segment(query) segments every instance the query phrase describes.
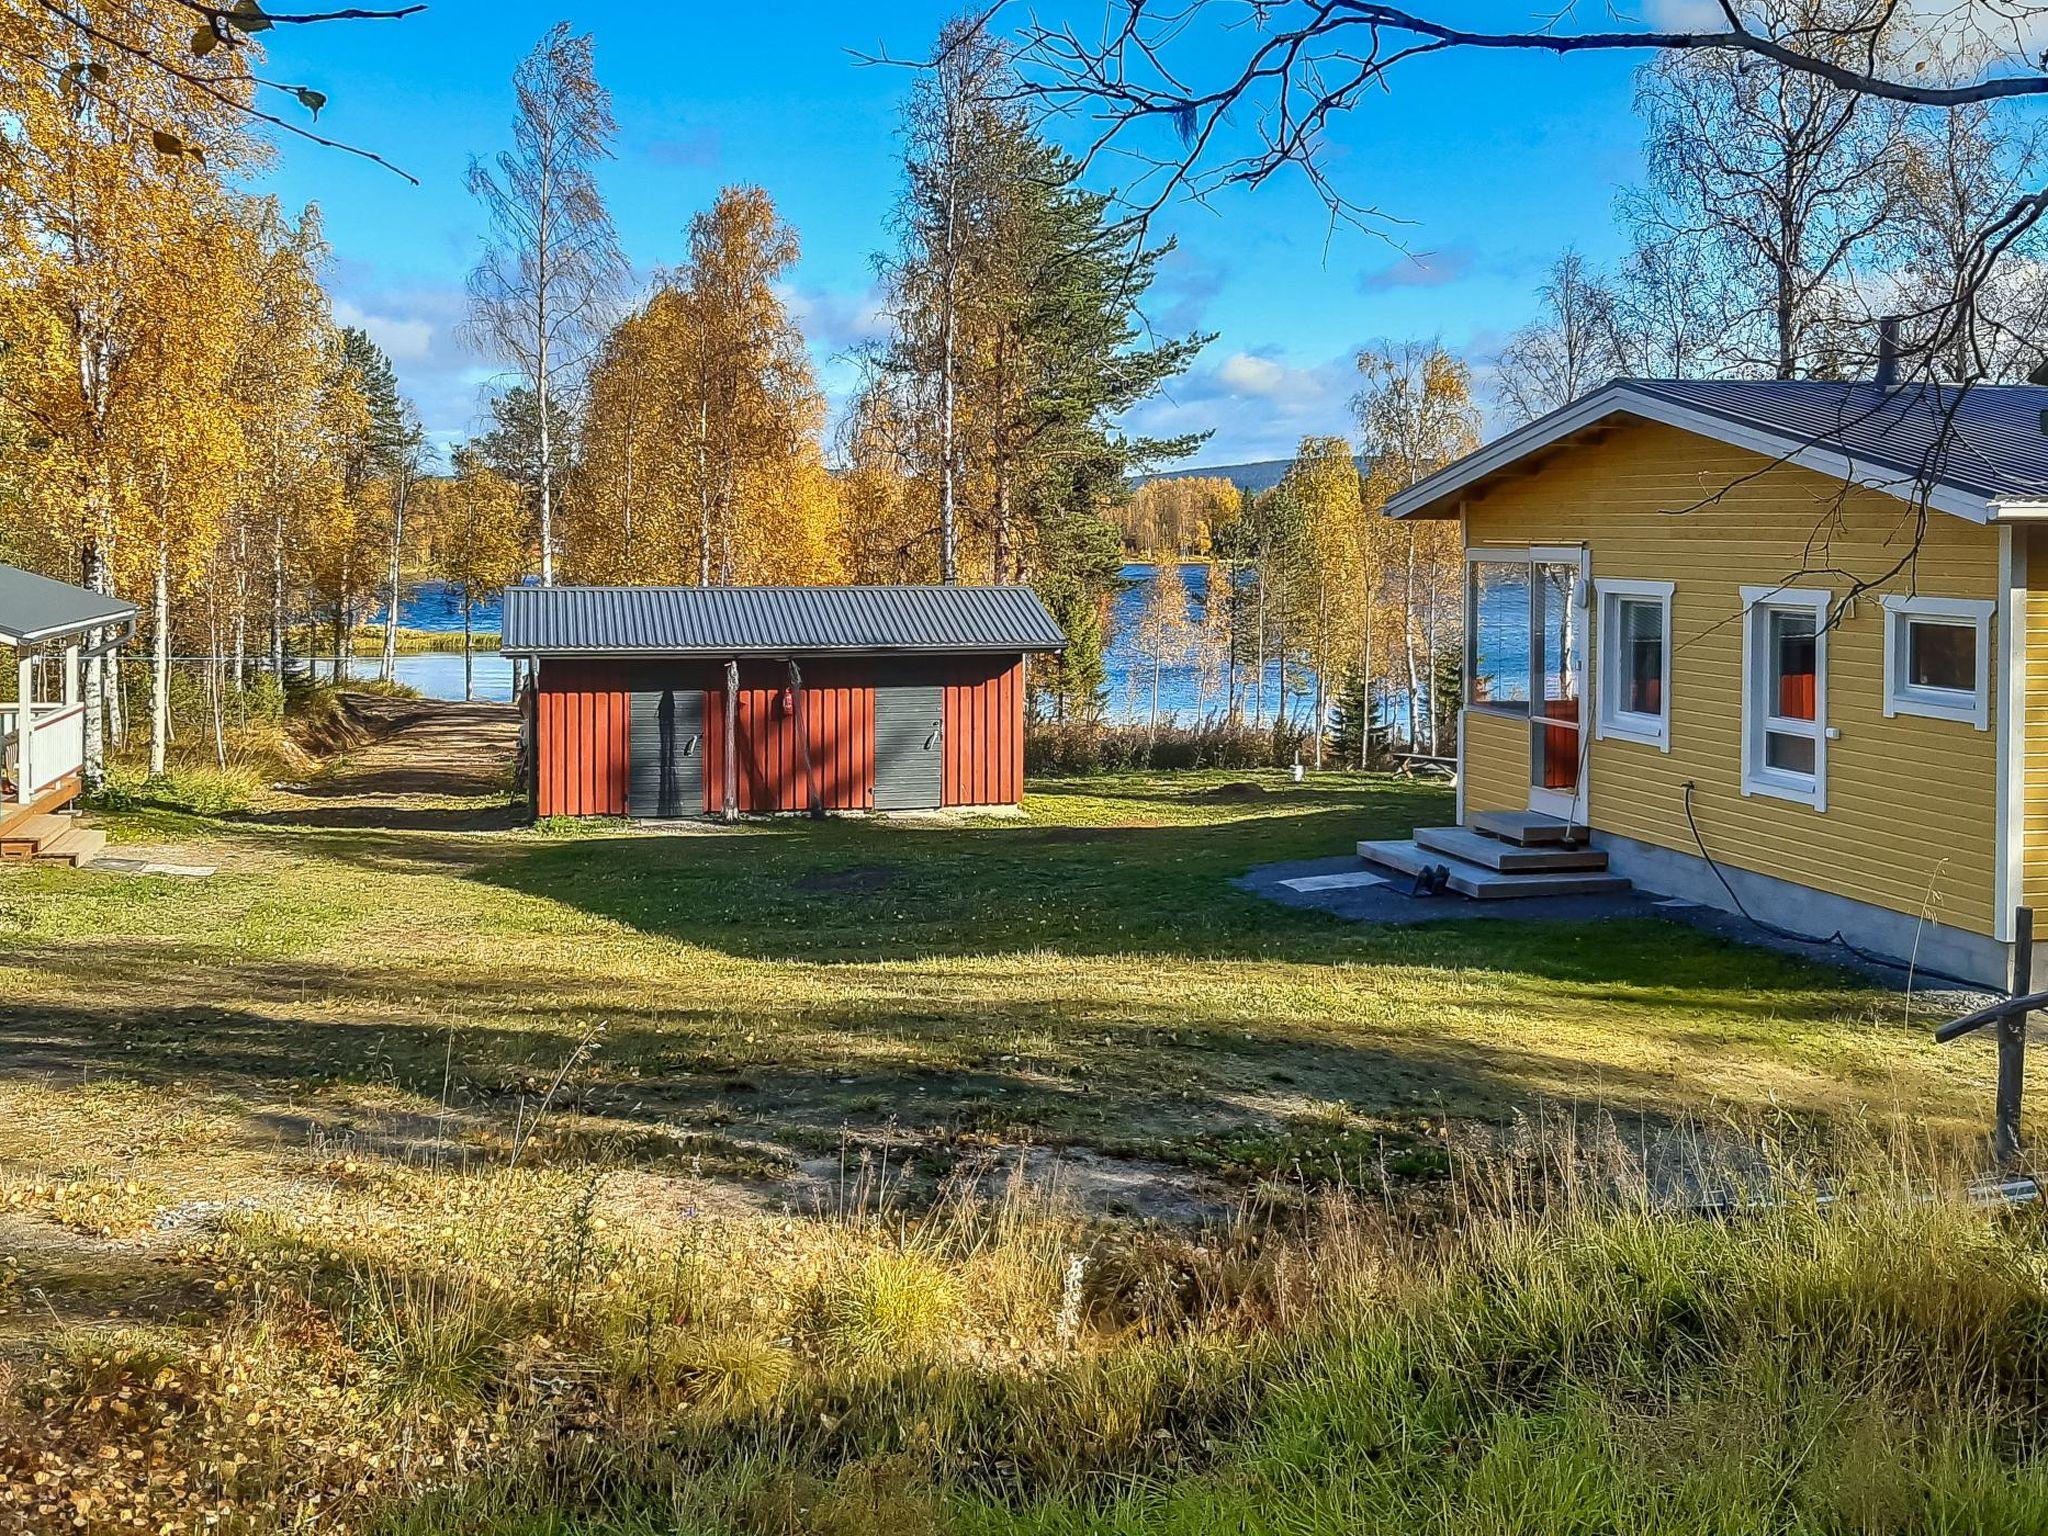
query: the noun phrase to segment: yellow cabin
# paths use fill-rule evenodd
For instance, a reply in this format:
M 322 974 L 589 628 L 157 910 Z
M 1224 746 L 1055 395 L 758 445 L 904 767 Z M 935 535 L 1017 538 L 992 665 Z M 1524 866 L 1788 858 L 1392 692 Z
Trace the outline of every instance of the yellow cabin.
M 2003 985 L 2017 906 L 2048 899 L 2048 593 L 2029 608 L 2030 556 L 2048 588 L 2048 387 L 1621 380 L 1466 457 L 1392 500 L 1391 517 L 1459 519 L 1467 563 L 1466 697 L 1459 740 L 1459 828 L 1419 829 L 1413 843 L 1362 847 L 1374 861 L 1479 895 L 1522 894 L 1504 875 L 1544 875 L 1561 891 L 1623 881 L 1960 978 Z

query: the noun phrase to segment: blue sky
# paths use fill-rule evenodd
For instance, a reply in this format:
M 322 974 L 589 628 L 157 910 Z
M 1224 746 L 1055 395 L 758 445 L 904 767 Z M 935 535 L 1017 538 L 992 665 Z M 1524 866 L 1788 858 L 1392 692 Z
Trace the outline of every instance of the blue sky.
M 462 181 L 468 162 L 509 142 L 511 70 L 552 23 L 564 19 L 594 35 L 599 74 L 613 94 L 622 133 L 603 182 L 629 258 L 643 272 L 680 260 L 687 220 L 729 182 L 759 182 L 803 238 L 790 293 L 836 406 L 851 376 L 844 354 L 876 328 L 872 256 L 884 243 L 898 181 L 896 119 L 905 73 L 859 63 L 854 54 L 918 55 L 952 7 L 911 3 L 727 5 L 436 0 L 425 14 L 397 23 L 353 23 L 274 33 L 268 74 L 327 92 L 322 130 L 381 152 L 421 180 L 415 188 L 380 167 L 300 142 L 287 142 L 266 187 L 291 205 L 317 201 L 325 216 L 339 316 L 366 327 L 385 346 L 434 433 L 447 440 L 476 427 L 495 369 L 460 344 L 463 277 L 474 261 L 484 224 Z M 1180 239 L 1148 306 L 1157 325 L 1218 333 L 1192 371 L 1133 421 L 1146 430 L 1215 430 L 1192 464 L 1287 456 L 1303 433 L 1347 431 L 1353 356 L 1362 343 L 1439 336 L 1482 368 L 1531 309 L 1545 268 L 1567 242 L 1601 261 L 1615 253 L 1613 195 L 1639 171 L 1639 130 L 1630 110 L 1632 59 L 1492 55 L 1423 60 L 1402 74 L 1393 93 L 1341 123 L 1329 148 L 1346 195 L 1397 216 L 1396 243 L 1339 227 L 1299 178 L 1171 210 L 1163 224 Z M 1052 0 L 1037 13 L 1100 21 L 1099 2 Z M 1243 43 L 1211 27 L 1195 56 L 1220 59 Z M 1507 25 L 1529 20 L 1516 5 L 1463 5 Z

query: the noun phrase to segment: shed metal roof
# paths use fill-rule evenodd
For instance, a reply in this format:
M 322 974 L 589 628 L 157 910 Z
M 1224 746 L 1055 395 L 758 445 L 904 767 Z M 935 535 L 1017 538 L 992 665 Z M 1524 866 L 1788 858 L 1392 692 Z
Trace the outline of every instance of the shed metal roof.
M 130 622 L 136 613 L 135 604 L 20 569 L 0 564 L 0 643 L 16 646 L 75 634 L 95 628 Z
M 720 657 L 833 653 L 998 653 L 1059 651 L 1066 637 L 1034 592 L 1027 587 L 905 586 L 789 587 L 514 587 L 505 591 L 500 650 L 516 655 L 684 655 Z
M 1921 383 L 1885 388 L 1869 382 L 1623 379 L 1509 433 L 1391 498 L 1387 510 L 1397 518 L 1441 512 L 1446 498 L 1502 468 L 1610 416 L 1631 415 L 1698 432 L 1853 483 L 1880 490 L 1979 522 L 2012 515 L 2040 515 L 2048 501 L 2047 387 L 2030 385 L 1946 385 Z

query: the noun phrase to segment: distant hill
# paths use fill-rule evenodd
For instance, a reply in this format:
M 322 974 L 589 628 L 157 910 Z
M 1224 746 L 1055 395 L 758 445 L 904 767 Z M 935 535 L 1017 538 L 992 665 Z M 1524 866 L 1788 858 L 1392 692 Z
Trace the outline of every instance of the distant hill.
M 1134 477 L 1133 486 L 1155 481 L 1189 478 L 1217 478 L 1230 480 L 1245 492 L 1254 493 L 1269 490 L 1280 481 L 1289 466 L 1290 460 L 1271 460 L 1228 465 L 1177 469 Z
M 1269 490 L 1280 482 L 1290 465 L 1291 460 L 1277 459 L 1226 465 L 1178 469 L 1135 477 L 1132 482 L 1134 487 L 1151 481 L 1185 478 L 1217 478 L 1230 480 L 1245 492 L 1254 494 Z

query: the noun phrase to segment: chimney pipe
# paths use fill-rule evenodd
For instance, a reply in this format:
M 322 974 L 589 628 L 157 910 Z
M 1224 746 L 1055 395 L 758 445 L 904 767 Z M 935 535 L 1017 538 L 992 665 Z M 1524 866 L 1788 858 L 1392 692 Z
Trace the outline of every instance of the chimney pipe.
M 1879 322 L 1879 344 L 1874 382 L 1881 389 L 1890 389 L 1897 386 L 1901 346 L 1900 339 L 1901 321 L 1899 316 L 1884 316 Z

